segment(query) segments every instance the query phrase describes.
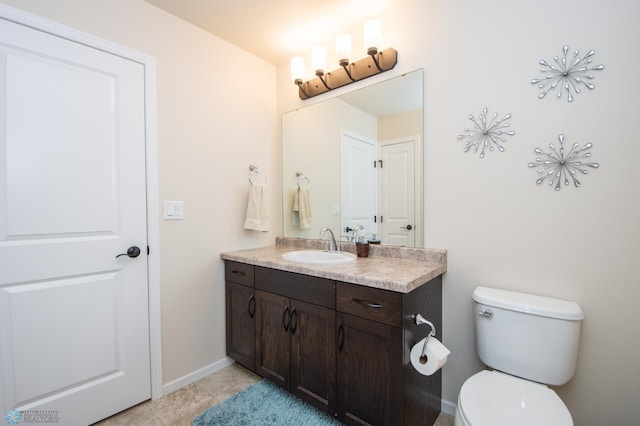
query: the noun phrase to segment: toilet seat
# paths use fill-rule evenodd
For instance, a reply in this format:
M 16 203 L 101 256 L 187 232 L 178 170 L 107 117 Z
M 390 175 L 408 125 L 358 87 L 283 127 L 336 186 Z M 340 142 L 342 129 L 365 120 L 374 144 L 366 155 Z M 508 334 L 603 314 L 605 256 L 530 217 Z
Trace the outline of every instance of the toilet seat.
M 512 376 L 496 371 L 485 370 L 474 375 L 464 383 L 459 394 L 457 414 L 461 416 L 456 423 L 477 426 L 537 426 L 541 425 L 550 426 L 572 426 L 573 422 L 570 413 L 558 395 L 547 386 Z

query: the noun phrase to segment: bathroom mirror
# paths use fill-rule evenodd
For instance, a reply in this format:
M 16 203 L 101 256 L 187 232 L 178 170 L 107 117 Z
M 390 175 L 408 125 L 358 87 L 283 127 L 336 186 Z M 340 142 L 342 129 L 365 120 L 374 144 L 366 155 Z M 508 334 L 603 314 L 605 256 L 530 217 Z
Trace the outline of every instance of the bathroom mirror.
M 353 237 L 353 230 L 358 224 L 365 229 L 357 233 L 369 239 L 380 240 L 382 244 L 416 247 L 423 247 L 424 230 L 423 225 L 423 70 L 417 70 L 284 114 L 282 118 L 283 227 L 285 237 L 319 238 L 321 229 L 328 227 L 345 240 Z

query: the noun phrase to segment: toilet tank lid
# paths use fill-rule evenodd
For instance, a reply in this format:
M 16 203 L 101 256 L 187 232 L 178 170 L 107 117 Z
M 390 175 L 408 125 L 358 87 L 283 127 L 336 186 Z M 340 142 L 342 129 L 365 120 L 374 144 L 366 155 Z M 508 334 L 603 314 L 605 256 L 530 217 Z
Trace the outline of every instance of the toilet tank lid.
M 511 291 L 486 287 L 477 287 L 474 291 L 472 296 L 475 301 L 482 304 L 519 312 L 554 318 L 570 320 L 580 320 L 584 319 L 584 314 L 579 304 L 573 301 L 566 300 Z

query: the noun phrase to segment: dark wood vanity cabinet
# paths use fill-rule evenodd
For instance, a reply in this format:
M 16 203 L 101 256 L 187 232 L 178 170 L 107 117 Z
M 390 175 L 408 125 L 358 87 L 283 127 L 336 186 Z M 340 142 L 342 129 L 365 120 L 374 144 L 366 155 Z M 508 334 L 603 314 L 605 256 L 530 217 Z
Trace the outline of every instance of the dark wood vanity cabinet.
M 336 292 L 336 305 L 338 326 L 337 341 L 338 419 L 349 425 L 434 425 L 441 409 L 441 370 L 430 376 L 421 375 L 410 363 L 411 348 L 429 333 L 429 329 L 415 324 L 415 316 L 418 312 L 433 322 L 438 332 L 442 331 L 442 277 L 438 276 L 408 293 L 402 293 L 353 284 L 338 282 Z
M 254 277 L 254 266 L 246 264 L 228 261 L 225 268 L 226 330 L 226 345 L 227 355 L 232 358 L 238 363 L 255 372 L 255 324 L 254 320 L 255 314 Z
M 347 424 L 402 425 L 403 380 L 402 375 L 402 294 L 398 293 L 339 282 L 337 286 L 337 366 L 338 388 L 338 419 Z
M 440 413 L 441 395 L 441 371 L 429 377 L 421 375 L 410 365 L 410 351 L 412 346 L 428 334 L 429 329 L 415 324 L 414 315 L 418 312 L 433 322 L 437 330 L 441 333 L 441 314 L 442 283 L 441 275 L 407 294 L 244 264 L 245 269 L 238 267 L 239 263 L 226 261 L 227 311 L 227 352 L 230 357 L 260 375 L 278 384 L 312 405 L 336 417 L 343 423 L 358 425 L 432 425 Z
M 278 384 L 310 404 L 327 413 L 335 413 L 336 408 L 335 311 L 335 281 L 260 267 L 256 267 L 256 372 Z

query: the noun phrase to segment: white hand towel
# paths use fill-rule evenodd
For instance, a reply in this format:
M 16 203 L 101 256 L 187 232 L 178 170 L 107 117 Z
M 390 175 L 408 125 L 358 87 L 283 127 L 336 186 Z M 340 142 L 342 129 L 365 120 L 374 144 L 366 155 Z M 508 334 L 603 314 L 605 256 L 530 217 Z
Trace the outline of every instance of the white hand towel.
M 256 183 L 251 186 L 248 199 L 246 218 L 244 225 L 245 229 L 260 231 L 269 231 L 269 223 L 265 198 L 265 185 Z
M 305 229 L 311 227 L 312 223 L 312 214 L 310 202 L 310 192 L 308 187 L 300 187 L 296 199 L 297 209 L 299 217 L 299 225 L 300 229 Z M 294 204 L 294 211 L 296 206 Z

